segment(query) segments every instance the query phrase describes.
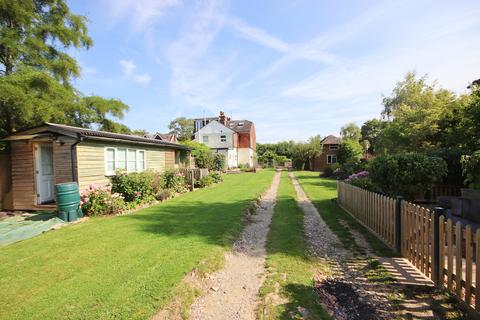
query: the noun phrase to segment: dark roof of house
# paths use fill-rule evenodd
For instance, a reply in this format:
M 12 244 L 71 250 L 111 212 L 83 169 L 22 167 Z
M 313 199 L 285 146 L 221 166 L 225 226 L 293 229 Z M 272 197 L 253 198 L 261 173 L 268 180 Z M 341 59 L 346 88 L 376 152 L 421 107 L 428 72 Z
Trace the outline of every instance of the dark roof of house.
M 159 139 L 163 141 L 170 142 L 175 138 L 175 134 L 171 133 L 161 134 L 163 133 L 155 133 L 153 134 L 148 134 L 144 136 L 145 138 L 154 139 Z
M 232 120 L 228 123 L 227 127 L 235 131 L 236 132 L 242 133 L 249 132 L 252 126 L 253 126 L 253 122 L 252 122 L 248 120 Z
M 341 143 L 341 139 L 340 138 L 333 135 L 329 135 L 320 141 L 324 145 L 339 144 Z
M 39 126 L 19 131 L 9 136 L 12 137 L 28 134 L 32 134 L 44 132 L 51 132 L 74 137 L 96 140 L 116 140 L 120 142 L 127 142 L 162 146 L 176 149 L 191 150 L 189 147 L 176 143 L 168 142 L 161 140 L 148 138 L 132 135 L 113 133 L 104 131 L 100 131 L 79 127 L 45 122 L 45 123 Z M 14 140 L 7 137 L 5 140 Z

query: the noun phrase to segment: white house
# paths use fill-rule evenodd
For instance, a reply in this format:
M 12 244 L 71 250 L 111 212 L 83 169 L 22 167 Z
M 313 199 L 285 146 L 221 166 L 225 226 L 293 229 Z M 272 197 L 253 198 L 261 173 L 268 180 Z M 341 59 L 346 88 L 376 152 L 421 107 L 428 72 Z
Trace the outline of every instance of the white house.
M 236 147 L 238 143 L 238 136 L 233 130 L 225 126 L 216 120 L 212 120 L 206 125 L 197 131 L 195 133 L 195 141 L 202 143 L 211 148 L 214 152 L 224 154 L 226 159 L 226 166 L 229 168 L 234 168 L 238 167 L 238 148 Z

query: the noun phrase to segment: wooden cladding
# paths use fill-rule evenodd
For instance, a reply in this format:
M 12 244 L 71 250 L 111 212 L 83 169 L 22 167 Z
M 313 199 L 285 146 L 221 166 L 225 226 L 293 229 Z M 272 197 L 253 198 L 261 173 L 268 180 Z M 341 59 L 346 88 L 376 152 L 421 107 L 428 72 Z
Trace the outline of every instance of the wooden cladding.
M 480 257 L 480 228 L 474 232 L 471 224 L 454 223 L 451 218 L 446 218 L 438 211 L 434 212 L 423 207 L 401 200 L 398 213 L 395 204 L 397 200 L 362 189 L 343 182 L 338 182 L 338 203 L 355 218 L 393 247 L 396 233 L 400 235 L 401 253 L 407 259 L 418 269 L 438 285 L 445 288 L 458 298 L 476 310 L 480 312 L 480 268 L 477 268 L 477 262 Z M 399 220 L 393 218 L 399 213 Z

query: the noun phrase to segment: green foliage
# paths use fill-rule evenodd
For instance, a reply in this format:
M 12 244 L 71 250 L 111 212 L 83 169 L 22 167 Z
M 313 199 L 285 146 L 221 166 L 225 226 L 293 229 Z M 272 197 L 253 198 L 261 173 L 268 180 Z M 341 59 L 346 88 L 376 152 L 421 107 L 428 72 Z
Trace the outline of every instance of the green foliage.
M 461 161 L 463 173 L 466 179 L 465 182 L 471 188 L 480 190 L 480 150 L 476 150 L 472 155 L 462 157 L 462 163 Z
M 362 156 L 363 152 L 362 147 L 358 141 L 350 140 L 343 140 L 339 147 L 337 155 L 337 160 L 339 164 L 343 166 L 348 165 L 359 162 Z
M 68 48 L 89 48 L 92 44 L 92 40 L 88 35 L 86 24 L 87 19 L 83 16 L 72 14 L 65 0 L 47 1 L 40 0 L 22 1 L 15 1 L 1 0 L 0 5 L 0 64 L 4 67 L 0 72 L 6 75 L 13 73 L 22 64 L 46 71 L 65 83 L 69 81 L 71 77 L 79 76 L 80 70 L 76 60 L 63 51 Z
M 111 189 L 109 187 L 103 188 L 97 188 L 92 186 L 83 192 L 81 196 L 81 207 L 84 213 L 89 216 L 96 216 L 109 215 L 120 214 L 127 208 L 126 204 L 122 195 L 118 193 L 111 193 Z
M 214 158 L 214 156 L 212 150 L 207 146 L 201 143 L 194 141 L 182 141 L 183 144 L 192 148 L 191 155 L 194 157 L 196 166 L 199 168 L 211 168 L 213 164 Z
M 359 127 L 353 122 L 347 124 L 342 127 L 340 133 L 343 140 L 348 140 L 359 141 L 361 137 L 361 131 Z
M 52 122 L 87 127 L 94 125 L 106 131 L 128 133 L 129 129 L 125 126 L 117 123 L 113 119 L 121 119 L 129 107 L 117 99 L 106 99 L 96 96 L 86 97 L 72 87 L 70 80 L 81 73 L 76 60 L 64 52 L 71 48 L 89 48 L 93 42 L 87 34 L 86 17 L 72 14 L 65 1 L 42 1 L 38 0 L 24 1 L 10 1 L 2 0 L 0 4 L 0 137 L 12 133 L 21 128 L 39 125 L 44 122 Z
M 221 173 L 219 172 L 210 172 L 209 174 L 213 180 L 215 184 L 216 183 L 219 183 L 223 181 L 223 177 Z
M 226 158 L 224 154 L 219 153 L 215 153 L 213 156 L 213 158 L 212 165 L 210 169 L 216 171 L 225 171 L 226 163 Z
M 360 141 L 364 142 L 368 140 L 368 146 L 364 149 L 371 153 L 380 152 L 379 147 L 379 136 L 383 129 L 385 128 L 386 122 L 378 119 L 367 120 L 362 126 L 361 129 L 361 136 Z
M 192 119 L 189 119 L 184 117 L 180 117 L 173 120 L 169 123 L 168 128 L 170 129 L 170 133 L 174 133 L 179 141 L 188 141 L 192 138 L 194 127 L 194 123 Z
M 258 158 L 259 163 L 266 167 L 273 167 L 273 163 L 275 158 L 279 156 L 274 152 L 270 150 L 268 150 L 261 155 Z
M 436 157 L 432 157 L 421 154 L 400 154 L 394 155 L 379 156 L 369 162 L 368 169 L 371 178 L 374 184 L 384 193 L 390 196 L 394 196 L 401 195 L 412 201 L 417 194 L 422 194 L 436 183 L 440 183 L 447 173 L 447 164 L 443 159 Z
M 150 200 L 153 195 L 153 187 L 154 173 L 150 171 L 138 172 L 131 173 L 127 173 L 123 171 L 118 171 L 115 175 L 111 177 L 112 192 L 122 194 L 126 202 L 141 202 L 146 200 Z
M 184 174 L 175 170 L 166 170 L 163 174 L 163 178 L 165 182 L 165 188 L 173 190 L 177 193 L 184 193 L 188 191 L 186 187 L 185 177 Z

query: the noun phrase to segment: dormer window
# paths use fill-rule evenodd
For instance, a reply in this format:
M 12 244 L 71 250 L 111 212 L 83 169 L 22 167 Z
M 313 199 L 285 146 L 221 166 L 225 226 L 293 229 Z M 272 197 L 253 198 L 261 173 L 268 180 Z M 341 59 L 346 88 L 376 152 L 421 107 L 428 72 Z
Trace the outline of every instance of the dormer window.
M 244 125 L 244 122 L 239 122 L 238 125 L 240 127 Z

